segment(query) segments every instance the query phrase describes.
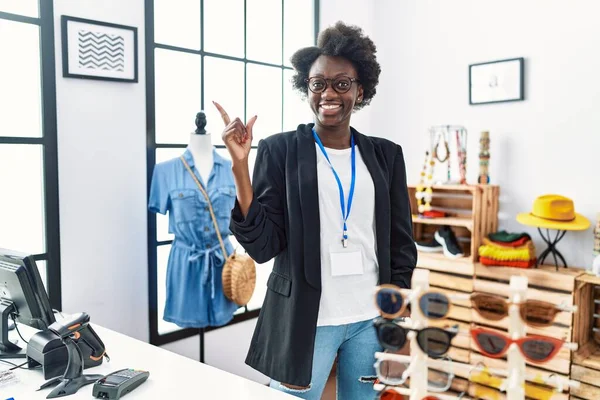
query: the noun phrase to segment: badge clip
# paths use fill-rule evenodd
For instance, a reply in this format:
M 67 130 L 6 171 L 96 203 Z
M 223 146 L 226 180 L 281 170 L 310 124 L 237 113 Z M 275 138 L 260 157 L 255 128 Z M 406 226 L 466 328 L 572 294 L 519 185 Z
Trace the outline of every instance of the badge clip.
M 347 232 L 345 229 L 343 232 L 342 244 L 344 248 L 347 248 L 347 244 L 348 238 Z

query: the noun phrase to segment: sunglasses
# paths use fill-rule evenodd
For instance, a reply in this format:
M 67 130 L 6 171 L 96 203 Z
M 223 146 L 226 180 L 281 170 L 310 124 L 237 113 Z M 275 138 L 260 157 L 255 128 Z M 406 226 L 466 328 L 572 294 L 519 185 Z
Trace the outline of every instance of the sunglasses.
M 508 384 L 508 379 L 495 376 L 490 374 L 486 368 L 485 369 L 474 372 L 469 375 L 469 381 L 475 383 L 494 388 L 500 390 L 501 392 L 505 392 Z M 535 385 L 526 381 L 524 385 L 526 399 L 527 398 L 532 399 L 549 399 L 556 393 L 562 392 L 562 387 L 558 388 L 551 388 L 543 386 Z M 538 383 L 547 384 L 547 382 L 543 381 Z
M 417 332 L 416 336 L 417 342 L 422 351 L 432 358 L 438 358 L 446 354 L 449 349 L 452 339 L 458 334 L 458 324 L 447 330 L 435 327 L 431 327 L 420 329 L 405 328 L 392 321 L 389 321 L 382 318 L 377 318 L 374 323 L 376 330 L 379 342 L 384 349 L 392 351 L 397 351 L 404 347 L 406 343 L 408 331 L 412 331 Z
M 377 360 L 374 366 L 379 380 L 383 384 L 395 386 L 403 385 L 414 371 L 415 364 L 408 361 L 403 361 L 404 357 L 399 357 L 396 354 L 382 353 L 377 352 L 375 356 Z M 444 357 L 444 364 L 436 363 L 430 363 L 438 365 L 431 365 L 428 362 L 428 390 L 432 392 L 446 392 L 451 386 L 454 375 L 452 371 L 452 360 L 448 357 Z
M 517 304 L 519 308 L 520 317 L 526 324 L 532 327 L 546 327 L 552 325 L 557 314 L 562 311 L 570 311 L 573 307 L 563 306 L 558 306 L 548 302 L 537 300 L 527 300 Z M 484 318 L 493 321 L 498 321 L 509 315 L 509 307 L 512 303 L 501 296 L 479 293 L 474 293 L 471 297 L 471 302 L 474 309 Z
M 382 317 L 390 319 L 394 319 L 402 315 L 406 309 L 409 303 L 416 301 L 421 312 L 427 319 L 437 320 L 445 318 L 449 315 L 451 308 L 451 303 L 449 298 L 445 293 L 434 291 L 428 291 L 421 294 L 415 299 L 408 297 L 395 285 L 384 284 L 378 287 L 375 294 L 375 303 Z
M 553 359 L 563 346 L 576 348 L 576 344 L 569 343 L 559 339 L 538 335 L 533 335 L 514 340 L 508 336 L 500 333 L 483 328 L 474 328 L 470 330 L 472 338 L 483 355 L 493 358 L 500 358 L 506 354 L 511 344 L 516 344 L 527 361 L 534 363 L 543 363 Z

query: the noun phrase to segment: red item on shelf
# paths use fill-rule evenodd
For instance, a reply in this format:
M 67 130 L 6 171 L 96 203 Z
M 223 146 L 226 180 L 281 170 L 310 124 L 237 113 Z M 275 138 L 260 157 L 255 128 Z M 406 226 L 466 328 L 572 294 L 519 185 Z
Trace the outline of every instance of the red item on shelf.
M 421 214 L 423 218 L 438 218 L 445 217 L 446 215 L 446 213 L 442 211 L 430 210 L 431 211 L 426 211 Z
M 490 266 L 503 266 L 521 268 L 529 268 L 535 265 L 537 260 L 535 258 L 528 261 L 502 261 L 480 256 L 479 260 L 483 265 Z
M 523 237 L 521 238 L 516 240 L 512 242 L 502 242 L 490 240 L 490 241 L 499 246 L 504 247 L 519 247 L 524 245 L 531 239 L 527 237 Z

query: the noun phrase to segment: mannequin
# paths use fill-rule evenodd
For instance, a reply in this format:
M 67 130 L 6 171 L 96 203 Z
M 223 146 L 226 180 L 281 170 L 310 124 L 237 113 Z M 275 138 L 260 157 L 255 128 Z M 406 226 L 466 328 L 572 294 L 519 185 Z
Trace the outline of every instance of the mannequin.
M 174 234 L 167 265 L 166 292 L 163 320 L 185 328 L 204 328 L 208 326 L 221 326 L 230 322 L 239 306 L 224 296 L 221 273 L 225 258 L 217 234 L 217 228 L 223 240 L 227 255 L 233 253 L 234 249 L 229 239 L 230 214 L 235 204 L 236 193 L 231 161 L 225 158 L 215 151 L 209 134 L 205 131 L 206 117 L 202 111 L 196 115 L 196 131 L 191 133 L 187 149 L 179 156 L 155 165 L 149 195 L 148 207 L 151 212 L 169 215 L 169 232 Z M 203 191 L 208 195 L 217 221 L 214 223 Z M 203 190 L 199 188 L 194 178 L 199 180 Z M 186 168 L 186 164 L 191 168 L 193 177 Z
M 206 117 L 203 111 L 197 113 L 195 121 L 196 130 L 190 134 L 190 140 L 188 146 L 194 160 L 195 167 L 200 176 L 205 187 L 208 185 L 208 181 L 213 167 L 213 148 L 211 135 L 204 129 L 206 125 Z

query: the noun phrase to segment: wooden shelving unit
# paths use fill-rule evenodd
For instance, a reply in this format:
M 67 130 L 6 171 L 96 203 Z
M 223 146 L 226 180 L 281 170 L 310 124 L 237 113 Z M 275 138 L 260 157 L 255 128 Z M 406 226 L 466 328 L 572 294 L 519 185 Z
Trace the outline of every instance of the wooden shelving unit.
M 417 215 L 416 185 L 408 185 L 411 204 L 414 237 L 416 241 L 428 240 L 432 239 L 435 232 L 439 227 L 445 225 L 451 227 L 461 246 L 465 255 L 464 259 L 449 260 L 458 267 L 465 267 L 466 262 L 472 264 L 478 261 L 477 251 L 482 242 L 482 238 L 489 233 L 497 230 L 497 220 L 499 187 L 494 185 L 436 185 L 432 187 L 433 197 L 431 204 L 432 209 L 445 212 L 448 216 L 440 218 L 424 218 Z M 420 266 L 427 269 L 429 261 L 436 262 L 441 261 L 432 254 L 419 252 L 419 258 L 424 260 Z M 466 275 L 470 271 L 465 271 Z
M 594 333 L 593 328 L 598 325 L 598 319 L 594 319 L 594 314 L 598 314 L 596 307 L 595 300 L 600 300 L 600 291 L 596 290 L 600 285 L 600 278 L 584 273 L 576 279 L 577 289 L 575 301 L 579 309 L 574 319 L 573 334 L 573 341 L 577 342 L 579 346 L 578 350 L 573 356 L 573 362 L 571 366 L 571 378 L 581 382 L 581 387 L 571 391 L 571 399 L 576 399 L 595 400 L 600 399 L 600 344 L 599 335 Z

